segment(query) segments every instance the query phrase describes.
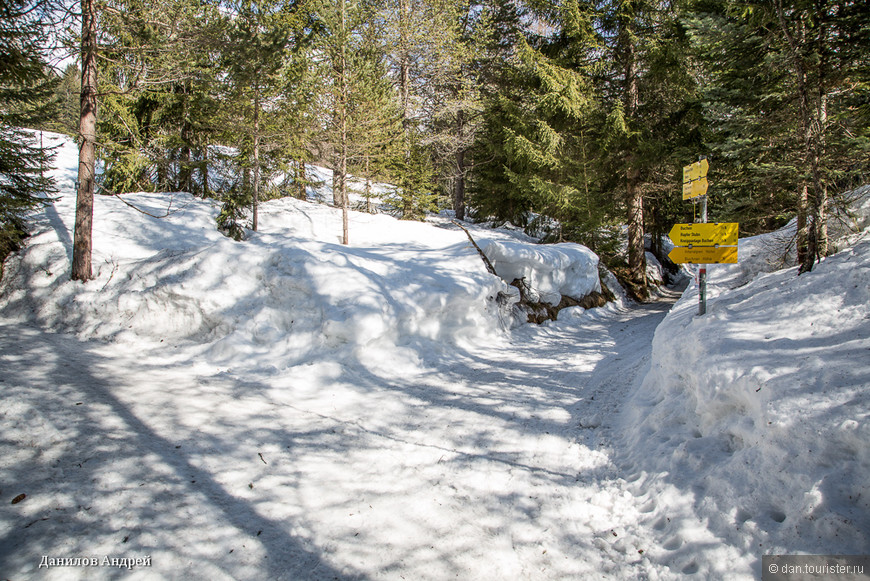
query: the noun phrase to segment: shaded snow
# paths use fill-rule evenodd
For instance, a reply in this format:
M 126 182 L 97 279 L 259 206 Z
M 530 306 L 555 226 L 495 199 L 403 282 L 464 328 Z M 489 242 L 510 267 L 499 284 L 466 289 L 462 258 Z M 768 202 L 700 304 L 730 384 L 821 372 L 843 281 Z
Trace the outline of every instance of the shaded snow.
M 711 267 L 708 316 L 697 318 L 697 289 L 692 285 L 668 314 L 673 297 L 643 306 L 623 300 L 598 309 L 565 308 L 556 322 L 513 328 L 495 298 L 508 284 L 487 272 L 462 231 L 441 216 L 416 224 L 352 211 L 349 247 L 340 246 L 341 214 L 326 206 L 284 198 L 261 205 L 261 231 L 238 244 L 215 231 L 215 205 L 184 194 L 123 196 L 128 203 L 163 218 L 147 216 L 114 197 L 97 197 L 94 237 L 96 279 L 84 285 L 69 281 L 76 146 L 67 142 L 59 155 L 61 199 L 35 215 L 35 231 L 24 250 L 9 259 L 0 297 L 0 571 L 10 578 L 83 579 L 588 579 L 754 579 L 763 553 L 868 553 L 870 332 L 870 241 L 861 233 L 837 243 L 846 249 L 803 276 L 776 266 L 790 233 L 740 240 L 740 265 Z M 502 278 L 521 273 L 547 292 L 573 295 L 597 282 L 596 258 L 581 247 L 528 245 L 518 234 L 469 226 L 476 240 L 502 266 Z M 42 557 L 151 557 L 151 567 L 132 571 L 67 567 L 37 569 Z M 867 226 L 860 199 L 849 221 Z
M 852 246 L 822 261 L 812 272 L 797 277 L 797 267 L 772 270 L 793 238 L 793 224 L 777 233 L 740 240 L 740 264 L 708 266 L 708 314 L 699 318 L 697 286 L 690 287 L 656 331 L 650 372 L 631 398 L 622 417 L 626 467 L 636 475 L 638 490 L 659 498 L 648 522 L 660 526 L 666 543 L 655 555 L 664 562 L 692 553 L 699 575 L 718 578 L 736 570 L 757 571 L 762 553 L 863 554 L 870 552 L 870 373 L 870 234 L 852 235 Z M 700 522 L 715 535 L 708 546 L 692 541 Z M 723 555 L 725 545 L 739 550 Z
M 589 249 L 579 244 L 567 243 L 544 245 L 533 245 L 513 240 L 509 241 L 491 241 L 481 247 L 484 252 L 501 278 L 509 283 L 517 279 L 524 279 L 529 286 L 540 295 L 541 301 L 556 305 L 560 302 L 562 294 L 579 300 L 592 292 L 601 292 L 598 268 L 598 257 Z

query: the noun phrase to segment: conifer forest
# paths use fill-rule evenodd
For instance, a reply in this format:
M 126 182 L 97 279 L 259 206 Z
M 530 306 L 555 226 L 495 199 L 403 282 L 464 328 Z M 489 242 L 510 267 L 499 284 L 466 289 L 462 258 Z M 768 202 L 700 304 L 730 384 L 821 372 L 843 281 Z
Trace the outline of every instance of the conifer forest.
M 742 235 L 772 231 L 796 217 L 799 259 L 805 271 L 829 251 L 825 221 L 840 193 L 865 182 L 870 168 L 870 7 L 862 0 L 671 0 L 160 0 L 2 0 L 0 35 L 0 241 L 4 254 L 17 247 L 27 230 L 22 214 L 41 201 L 35 192 L 51 190 L 41 170 L 50 154 L 19 130 L 25 127 L 68 133 L 81 145 L 73 279 L 91 278 L 88 234 L 93 194 L 185 191 L 222 202 L 220 221 L 228 235 L 241 236 L 241 223 L 256 230 L 258 202 L 279 197 L 304 197 L 309 163 L 333 169 L 334 205 L 348 208 L 347 178 L 395 184 L 385 201 L 396 216 L 414 221 L 435 210 L 452 209 L 458 219 L 508 221 L 553 241 L 577 241 L 597 252 L 640 297 L 645 293 L 644 236 L 665 234 L 674 222 L 691 221 L 697 209 L 679 199 L 681 167 L 704 156 L 716 167 L 710 178 L 710 221 L 739 221 Z M 628 238 L 627 252 L 618 252 L 620 240 Z

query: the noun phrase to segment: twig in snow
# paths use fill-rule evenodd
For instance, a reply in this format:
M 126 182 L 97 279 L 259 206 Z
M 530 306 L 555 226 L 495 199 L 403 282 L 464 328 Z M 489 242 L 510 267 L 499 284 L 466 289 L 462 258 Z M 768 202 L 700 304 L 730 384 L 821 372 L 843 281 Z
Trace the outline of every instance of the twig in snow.
M 465 232 L 471 243 L 477 251 L 481 257 L 487 269 L 487 271 L 496 276 L 498 276 L 497 272 L 488 258 L 482 250 L 477 244 L 468 230 L 456 220 L 452 220 L 452 222 Z

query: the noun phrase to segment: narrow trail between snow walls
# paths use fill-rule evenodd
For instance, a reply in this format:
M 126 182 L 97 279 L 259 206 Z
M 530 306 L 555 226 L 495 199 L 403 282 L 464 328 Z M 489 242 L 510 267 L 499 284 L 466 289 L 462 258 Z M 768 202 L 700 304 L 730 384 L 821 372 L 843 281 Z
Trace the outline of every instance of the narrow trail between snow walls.
M 89 342 L 19 323 L 4 322 L 0 334 L 0 375 L 4 394 L 0 411 L 0 529 L 0 571 L 7 578 L 84 579 L 159 578 L 224 579 L 653 579 L 704 578 L 716 568 L 693 551 L 701 542 L 716 543 L 699 522 L 667 518 L 643 475 L 620 463 L 618 415 L 638 377 L 648 365 L 654 331 L 677 296 L 671 293 L 658 301 L 628 309 L 594 309 L 572 320 L 515 330 L 510 348 L 495 345 L 438 354 L 394 373 L 324 359 L 244 375 L 203 362 L 191 346 L 168 345 L 162 350 L 133 353 L 111 343 Z M 147 567 L 75 566 L 75 559 L 104 559 L 149 558 Z M 25 492 L 26 500 L 12 505 L 8 499 Z

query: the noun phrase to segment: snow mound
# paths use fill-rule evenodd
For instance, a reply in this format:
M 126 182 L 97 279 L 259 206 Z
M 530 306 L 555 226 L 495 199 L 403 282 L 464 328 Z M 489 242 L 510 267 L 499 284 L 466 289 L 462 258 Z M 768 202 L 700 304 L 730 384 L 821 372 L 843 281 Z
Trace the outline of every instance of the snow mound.
M 260 230 L 240 244 L 216 231 L 217 203 L 184 193 L 96 196 L 93 241 L 94 279 L 86 284 L 69 281 L 75 202 L 68 170 L 76 164 L 77 150 L 73 142 L 57 135 L 60 198 L 34 215 L 35 229 L 24 250 L 10 258 L 0 289 L 3 315 L 88 339 L 126 341 L 134 345 L 185 342 L 202 345 L 202 356 L 219 364 L 246 357 L 249 366 L 291 367 L 319 350 L 333 350 L 378 365 L 403 352 L 410 357 L 447 345 L 460 346 L 468 342 L 497 340 L 508 324 L 495 298 L 509 287 L 487 271 L 463 232 L 444 218 L 433 218 L 427 223 L 400 221 L 390 216 L 351 212 L 350 246 L 340 245 L 341 215 L 335 208 L 284 197 L 260 205 Z M 550 248 L 518 241 L 514 235 L 470 227 L 477 238 L 485 235 L 501 269 L 512 268 L 548 291 L 580 296 L 599 288 L 596 256 L 583 246 L 564 244 Z
M 823 261 L 811 272 L 797 277 L 796 267 L 767 273 L 789 234 L 788 230 L 740 241 L 740 264 L 710 266 L 707 315 L 698 318 L 698 287 L 690 287 L 656 331 L 650 370 L 621 418 L 628 465 L 635 470 L 645 492 L 662 498 L 657 516 L 670 509 L 668 534 L 682 538 L 689 550 L 705 551 L 701 545 L 691 545 L 689 530 L 700 516 L 731 545 L 760 548 L 764 553 L 867 554 L 870 548 L 870 403 L 870 231 L 854 239 L 854 245 Z M 682 525 L 675 524 L 682 510 Z
M 61 221 L 43 220 L 42 229 L 30 239 L 26 251 L 11 261 L 3 286 L 5 315 L 20 317 L 23 312 L 45 327 L 75 333 L 79 338 L 160 342 L 186 340 L 211 344 L 205 354 L 220 362 L 247 353 L 252 364 L 269 359 L 291 366 L 319 349 L 363 348 L 377 344 L 383 349 L 421 341 L 455 343 L 498 334 L 501 327 L 497 305 L 491 300 L 505 285 L 487 272 L 473 250 L 468 249 L 462 232 L 442 230 L 435 246 L 343 246 L 327 240 L 341 233 L 335 210 L 292 199 L 263 204 L 263 227 L 243 243 L 234 242 L 215 231 L 215 206 L 185 194 L 175 194 L 174 201 L 182 208 L 160 219 L 134 211 L 130 205 L 155 210 L 159 202 L 153 194 L 133 194 L 118 198 L 98 196 L 95 203 L 95 279 L 84 285 L 67 280 L 74 205 L 69 195 L 47 209 Z M 433 225 L 401 223 L 389 217 L 361 215 L 351 223 L 351 231 L 371 243 L 390 236 L 395 239 L 415 228 L 433 229 Z M 326 240 L 310 239 L 311 235 L 322 235 Z
M 579 299 L 594 291 L 601 292 L 598 268 L 599 257 L 583 245 L 572 243 L 564 243 L 549 245 L 533 245 L 515 241 L 492 240 L 480 245 L 501 278 L 508 283 L 516 279 L 525 278 L 530 287 L 540 294 L 541 301 L 556 305 L 563 295 Z

